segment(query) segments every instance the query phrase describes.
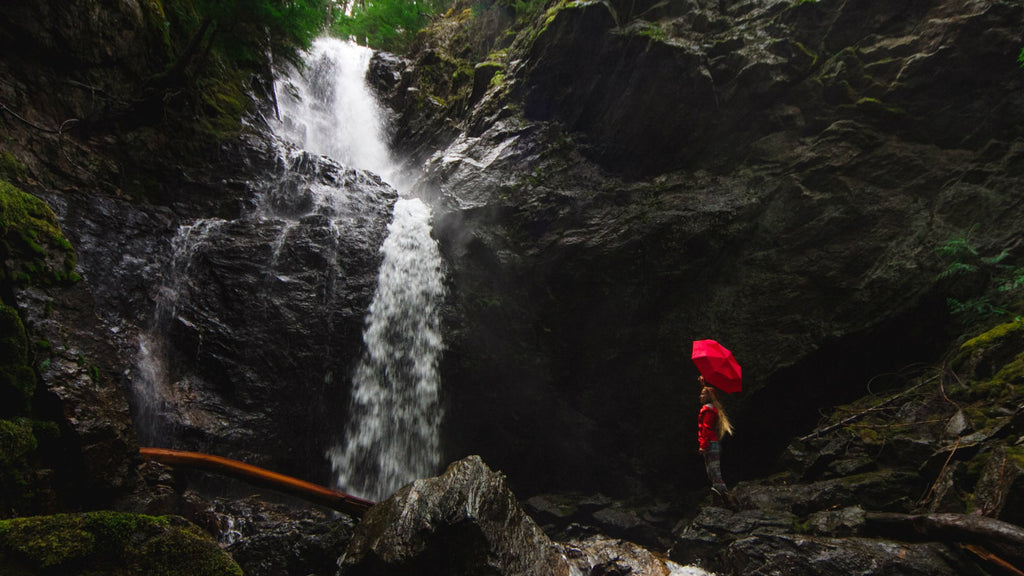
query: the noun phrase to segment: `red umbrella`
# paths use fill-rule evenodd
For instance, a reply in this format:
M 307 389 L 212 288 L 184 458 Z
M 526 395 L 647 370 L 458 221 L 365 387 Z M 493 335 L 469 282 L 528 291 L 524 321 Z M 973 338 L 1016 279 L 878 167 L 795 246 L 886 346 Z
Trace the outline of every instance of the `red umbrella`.
M 730 351 L 715 340 L 699 340 L 693 342 L 692 359 L 706 382 L 727 393 L 739 392 L 742 388 L 742 375 L 741 368 Z

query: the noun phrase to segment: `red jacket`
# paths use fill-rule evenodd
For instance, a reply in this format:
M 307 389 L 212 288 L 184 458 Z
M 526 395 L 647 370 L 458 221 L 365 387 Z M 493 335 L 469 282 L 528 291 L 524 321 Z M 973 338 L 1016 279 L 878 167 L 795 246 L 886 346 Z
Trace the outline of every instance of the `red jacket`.
M 698 437 L 699 447 L 701 451 L 707 450 L 710 442 L 719 440 L 717 429 L 718 410 L 711 404 L 706 404 L 701 407 L 698 417 Z

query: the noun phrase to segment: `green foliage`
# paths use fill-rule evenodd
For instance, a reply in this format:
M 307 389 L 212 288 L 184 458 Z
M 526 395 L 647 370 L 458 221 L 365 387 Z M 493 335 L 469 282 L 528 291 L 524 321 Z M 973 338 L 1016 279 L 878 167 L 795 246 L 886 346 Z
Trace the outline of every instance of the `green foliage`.
M 946 268 L 939 275 L 940 279 L 973 281 L 980 287 L 965 298 L 952 297 L 946 298 L 951 313 L 966 316 L 972 319 L 982 319 L 993 316 L 1011 314 L 1010 306 L 1015 297 L 1019 297 L 1024 290 L 1024 267 L 1009 262 L 1011 255 L 1007 248 L 994 255 L 984 256 L 973 244 L 970 237 L 978 225 L 974 225 L 967 233 L 953 237 L 945 242 L 936 249 L 937 253 L 946 263 Z
M 196 120 L 196 132 L 179 139 L 189 143 L 187 152 L 202 155 L 219 141 L 236 134 L 242 129 L 241 117 L 252 103 L 246 91 L 246 81 L 252 72 L 267 72 L 274 59 L 299 63 L 303 51 L 309 48 L 314 38 L 323 33 L 329 22 L 334 0 L 146 0 L 143 4 L 145 20 L 156 45 L 162 48 L 165 60 L 161 70 L 148 79 L 140 100 L 145 103 L 132 108 L 137 115 L 148 114 L 145 120 L 157 123 L 163 119 L 181 122 Z
M 326 0 L 195 0 L 195 7 L 202 20 L 213 22 L 213 46 L 230 61 L 249 65 L 265 63 L 268 52 L 277 57 L 297 61 L 299 52 L 309 47 L 313 39 L 323 31 L 327 23 L 330 3 Z
M 398 52 L 405 50 L 419 31 L 428 23 L 431 17 L 445 9 L 447 3 L 442 0 L 366 0 L 360 3 L 349 5 L 349 10 L 344 13 L 339 13 L 330 28 L 331 33 L 339 37 L 354 39 L 357 43 L 377 49 Z
M 210 537 L 188 522 L 176 517 L 160 517 L 105 511 L 82 514 L 61 514 L 0 521 L 0 574 L 16 568 L 22 574 L 106 574 L 112 576 L 143 574 L 156 576 L 240 576 L 242 572 L 238 566 Z
M 301 51 L 309 47 L 313 39 L 325 30 L 333 3 L 329 0 L 163 0 L 160 12 L 165 15 L 164 26 L 171 29 L 171 36 L 179 46 L 179 57 L 187 59 L 204 58 L 211 53 L 223 59 L 228 67 L 259 67 L 267 62 L 268 55 L 296 62 Z
M 1023 69 L 1024 67 L 1024 48 L 1022 48 L 1018 56 L 1017 61 Z

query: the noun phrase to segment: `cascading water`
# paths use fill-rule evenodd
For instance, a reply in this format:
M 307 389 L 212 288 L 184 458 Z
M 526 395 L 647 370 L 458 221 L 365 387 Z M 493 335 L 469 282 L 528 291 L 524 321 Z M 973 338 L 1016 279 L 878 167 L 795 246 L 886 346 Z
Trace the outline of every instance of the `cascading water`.
M 327 348 L 338 334 L 333 314 L 348 314 L 357 302 L 367 305 L 372 277 L 352 275 L 353 247 L 381 245 L 382 262 L 369 314 L 363 321 L 364 352 L 352 377 L 345 429 L 326 430 L 344 406 L 308 406 L 309 419 L 286 439 L 344 437 L 326 452 L 339 489 L 377 500 L 410 480 L 435 473 L 439 461 L 438 432 L 441 420 L 437 366 L 442 346 L 438 308 L 444 296 L 439 248 L 430 235 L 430 209 L 417 198 L 398 197 L 385 239 L 380 221 L 387 213 L 373 207 L 391 191 L 361 169 L 375 172 L 402 193 L 402 175 L 385 145 L 383 115 L 364 81 L 371 51 L 332 38 L 316 40 L 303 73 L 293 72 L 278 84 L 280 121 L 271 122 L 279 140 L 280 180 L 253 183 L 259 192 L 255 207 L 237 220 L 199 220 L 179 227 L 172 258 L 149 328 L 139 336 L 132 409 L 142 444 L 177 448 L 179 431 L 194 438 L 230 436 L 234 449 L 262 451 L 248 439 L 272 432 L 250 413 L 276 384 L 261 373 L 268 368 L 286 371 L 314 346 Z M 311 367 L 288 384 L 316 398 L 315 389 L 330 390 L 342 383 L 332 370 L 351 365 L 325 357 L 325 367 Z M 266 331 L 281 314 L 299 319 L 276 343 Z M 325 155 L 343 165 L 324 179 L 309 154 Z M 359 354 L 345 335 L 343 359 Z M 209 390 L 219 386 L 232 396 L 225 402 Z M 353 284 L 361 288 L 364 300 L 354 300 Z M 219 368 L 212 374 L 202 369 L 211 361 Z M 291 299 L 297 289 L 306 297 L 301 302 Z M 226 262 L 229 270 L 210 269 Z
M 203 243 L 208 236 L 226 221 L 218 219 L 206 219 L 180 227 L 172 243 L 173 250 L 168 284 L 162 287 L 159 292 L 150 329 L 140 335 L 137 361 L 138 383 L 135 388 L 135 426 L 141 444 L 145 446 L 168 446 L 168 440 L 164 429 L 165 413 L 174 410 L 176 404 L 174 392 L 169 384 L 170 380 L 165 350 L 164 330 L 176 315 L 178 300 L 183 290 L 181 280 L 186 277 L 195 249 Z
M 439 307 L 444 297 L 441 259 L 437 244 L 430 236 L 430 209 L 419 199 L 402 197 L 395 203 L 392 221 L 382 248 L 383 258 L 377 286 L 363 335 L 366 350 L 353 376 L 348 419 L 342 442 L 328 451 L 338 489 L 363 497 L 380 499 L 413 479 L 434 473 L 439 462 L 440 388 L 437 366 L 443 345 L 440 329 Z M 304 75 L 292 75 L 285 90 L 279 90 L 280 132 L 304 149 L 331 157 L 343 163 L 373 170 L 403 193 L 402 173 L 391 158 L 385 143 L 381 111 L 364 81 L 372 51 L 341 40 L 322 38 L 313 44 Z

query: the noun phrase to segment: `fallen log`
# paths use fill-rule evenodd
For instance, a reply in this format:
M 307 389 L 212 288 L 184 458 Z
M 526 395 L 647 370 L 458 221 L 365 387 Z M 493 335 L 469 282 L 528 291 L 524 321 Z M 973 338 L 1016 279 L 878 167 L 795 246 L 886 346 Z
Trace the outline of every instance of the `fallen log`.
M 239 461 L 202 453 L 156 448 L 143 447 L 138 450 L 143 458 L 169 465 L 186 467 L 225 475 L 295 496 L 320 505 L 360 518 L 376 503 L 315 484 L 271 471 Z
M 1020 571 L 1024 565 L 1024 528 L 1007 522 L 979 515 L 947 513 L 923 514 L 868 513 L 865 517 L 867 527 L 875 532 L 908 539 L 925 539 L 935 541 L 953 542 L 964 545 L 980 546 Z

